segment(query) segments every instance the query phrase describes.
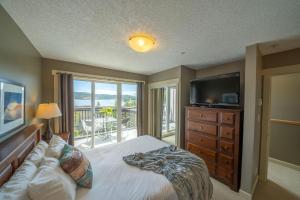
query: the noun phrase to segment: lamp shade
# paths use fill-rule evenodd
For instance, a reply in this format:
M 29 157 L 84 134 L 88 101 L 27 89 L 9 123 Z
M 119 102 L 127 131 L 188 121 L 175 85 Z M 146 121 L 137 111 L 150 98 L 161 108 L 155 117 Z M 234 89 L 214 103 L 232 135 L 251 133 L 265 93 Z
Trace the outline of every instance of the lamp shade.
M 36 114 L 37 119 L 38 118 L 45 119 L 49 119 L 61 116 L 61 112 L 57 104 L 55 103 L 42 103 L 44 104 L 39 104 Z

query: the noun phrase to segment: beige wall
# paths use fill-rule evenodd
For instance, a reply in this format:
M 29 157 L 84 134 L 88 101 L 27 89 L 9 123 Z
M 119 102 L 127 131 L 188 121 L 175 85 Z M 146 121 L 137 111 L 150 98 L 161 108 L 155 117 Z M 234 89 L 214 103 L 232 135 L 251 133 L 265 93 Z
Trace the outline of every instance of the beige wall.
M 260 130 L 261 122 L 260 124 L 261 106 L 259 105 L 259 101 L 261 97 L 261 89 L 262 85 L 260 76 L 261 64 L 261 56 L 258 48 L 256 44 L 246 47 L 245 64 L 245 91 L 244 114 L 243 139 L 242 163 L 241 180 L 241 190 L 246 192 L 252 194 L 253 187 L 257 176 L 258 176 L 259 154 L 260 134 Z
M 144 124 L 143 131 L 147 130 L 147 118 L 148 120 L 147 111 L 147 104 L 148 96 L 147 91 L 148 91 L 147 87 L 147 76 L 133 73 L 115 70 L 107 69 L 108 68 L 97 67 L 86 65 L 76 63 L 61 61 L 50 59 L 42 59 L 42 81 L 43 79 L 42 86 L 42 102 L 53 102 L 54 96 L 53 97 L 54 88 L 54 84 L 53 79 L 52 70 L 59 70 L 72 72 L 88 74 L 92 75 L 105 76 L 111 77 L 128 79 L 144 81 L 146 82 L 145 84 L 144 103 L 144 117 L 143 122 L 144 120 Z
M 242 164 L 241 185 L 241 189 L 251 194 L 253 191 L 256 178 L 258 175 L 259 164 L 261 125 L 261 108 L 260 103 L 262 96 L 262 79 L 261 70 L 264 69 L 285 66 L 290 65 L 294 65 L 300 63 L 299 59 L 300 55 L 298 49 L 262 56 L 258 48 L 257 44 L 246 47 L 245 64 L 245 92 L 244 115 L 244 124 L 243 143 Z
M 19 28 L 6 12 L 0 4 L 0 72 L 0 78 L 11 80 L 25 85 L 26 99 L 25 98 L 26 110 L 26 123 L 30 124 L 34 118 L 35 110 L 37 106 L 40 101 L 41 95 L 41 59 L 39 54 L 30 42 Z
M 174 79 L 179 79 L 179 87 L 177 93 L 178 91 L 179 97 L 179 107 L 178 111 L 179 115 L 178 118 L 179 122 L 178 125 L 179 129 L 180 145 L 183 149 L 184 145 L 185 121 L 185 106 L 189 105 L 189 92 L 190 80 L 194 79 L 196 74 L 196 71 L 192 69 L 188 68 L 184 66 L 178 66 L 149 76 L 148 79 L 149 83 L 153 83 L 156 82 L 169 80 Z
M 294 49 L 287 51 L 277 53 L 263 56 L 262 64 L 264 69 L 278 67 L 286 66 L 291 65 L 299 64 L 300 62 L 300 48 L 296 48 L 298 49 Z
M 196 77 L 199 78 L 224 74 L 230 73 L 237 72 L 243 72 L 244 70 L 245 63 L 244 60 L 240 60 L 238 61 L 232 62 L 219 65 L 213 66 L 208 68 L 200 69 L 196 71 Z M 241 77 L 242 76 L 244 75 L 241 73 Z M 243 77 L 242 79 L 244 79 Z
M 180 100 L 179 115 L 180 127 L 179 125 L 180 133 L 180 144 L 182 148 L 185 146 L 185 106 L 191 105 L 190 104 L 190 81 L 196 78 L 196 71 L 192 69 L 188 68 L 184 66 L 181 66 L 180 75 L 180 85 L 179 83 L 180 91 Z
M 105 76 L 118 78 L 131 79 L 136 80 L 147 81 L 147 76 L 145 75 L 138 74 L 122 71 L 115 70 L 87 65 L 75 63 L 56 60 L 43 58 L 42 61 L 42 65 L 43 71 L 42 69 L 43 89 L 43 93 L 42 97 L 43 101 L 53 101 L 53 86 L 54 88 L 52 70 L 57 70 L 68 71 L 72 72 L 88 74 L 93 75 Z
M 299 102 L 300 96 L 300 73 L 296 74 L 292 74 L 276 76 L 272 77 L 271 86 L 271 118 L 278 119 L 300 121 L 300 106 Z M 269 156 L 273 158 L 297 165 L 300 165 L 300 157 L 298 153 L 300 150 L 300 126 L 281 124 L 272 123 L 270 133 L 270 149 Z
M 162 81 L 173 79 L 180 78 L 181 74 L 180 75 L 181 71 L 181 66 L 178 66 L 167 70 L 156 73 L 148 76 L 148 82 L 150 83 Z

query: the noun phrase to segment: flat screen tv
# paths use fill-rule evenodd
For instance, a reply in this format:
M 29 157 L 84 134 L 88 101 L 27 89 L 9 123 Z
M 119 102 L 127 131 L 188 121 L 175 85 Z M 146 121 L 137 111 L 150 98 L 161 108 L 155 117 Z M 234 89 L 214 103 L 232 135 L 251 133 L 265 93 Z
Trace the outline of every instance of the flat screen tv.
M 230 73 L 232 74 L 227 74 L 201 79 L 192 80 L 190 83 L 190 104 L 193 105 L 205 106 L 214 107 L 240 107 L 240 73 Z

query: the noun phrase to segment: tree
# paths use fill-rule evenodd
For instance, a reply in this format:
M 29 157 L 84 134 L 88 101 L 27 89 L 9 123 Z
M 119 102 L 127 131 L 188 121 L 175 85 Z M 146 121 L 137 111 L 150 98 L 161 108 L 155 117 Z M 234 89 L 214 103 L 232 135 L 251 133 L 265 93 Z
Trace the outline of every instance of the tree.
M 129 99 L 129 100 L 125 102 L 125 107 L 135 107 L 136 105 L 136 101 L 130 98 Z

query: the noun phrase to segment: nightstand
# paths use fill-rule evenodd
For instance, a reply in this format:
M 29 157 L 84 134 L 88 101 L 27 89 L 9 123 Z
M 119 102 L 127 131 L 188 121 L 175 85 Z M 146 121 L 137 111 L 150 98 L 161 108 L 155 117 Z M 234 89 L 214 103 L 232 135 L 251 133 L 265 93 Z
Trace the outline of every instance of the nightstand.
M 67 132 L 62 133 L 54 134 L 59 136 L 68 143 L 69 139 L 69 135 L 71 135 Z

